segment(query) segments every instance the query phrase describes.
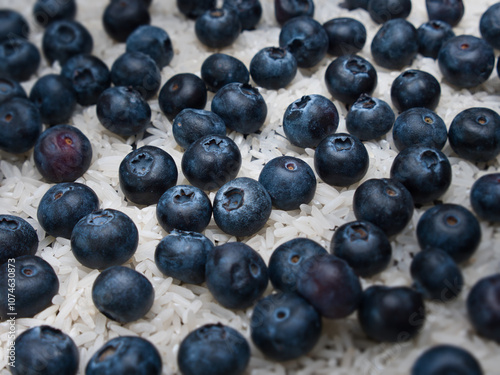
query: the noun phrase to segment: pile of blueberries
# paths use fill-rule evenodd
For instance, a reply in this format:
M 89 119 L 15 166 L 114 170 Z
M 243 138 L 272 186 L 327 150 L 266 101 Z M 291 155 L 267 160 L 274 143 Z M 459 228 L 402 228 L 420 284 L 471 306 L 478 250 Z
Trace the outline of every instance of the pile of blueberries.
M 161 87 L 161 71 L 173 58 L 172 42 L 165 30 L 150 25 L 149 0 L 110 0 L 101 19 L 109 38 L 126 43 L 126 51 L 109 67 L 92 54 L 93 40 L 85 26 L 75 21 L 76 1 L 37 0 L 33 8 L 34 19 L 45 28 L 42 47 L 47 62 L 61 64 L 61 73 L 41 76 L 28 96 L 20 83 L 29 80 L 39 67 L 41 54 L 29 40 L 29 25 L 17 11 L 0 9 L 0 150 L 17 155 L 33 151 L 35 166 L 46 181 L 53 184 L 38 203 L 37 220 L 48 235 L 70 239 L 73 256 L 85 267 L 102 270 L 91 289 L 95 307 L 109 319 L 125 324 L 145 317 L 154 302 L 154 289 L 147 277 L 124 265 L 136 252 L 140 235 L 133 221 L 121 211 L 100 208 L 98 196 L 88 186 L 75 182 L 91 166 L 92 146 L 85 134 L 68 123 L 77 105 L 94 106 L 103 128 L 124 137 L 146 133 L 151 121 L 150 100 L 156 97 L 162 112 L 172 124 L 173 136 L 184 152 L 180 168 L 191 185 L 176 185 L 179 172 L 170 154 L 154 145 L 134 149 L 119 165 L 119 186 L 128 201 L 139 206 L 156 205 L 157 222 L 169 233 L 157 246 L 154 261 L 162 273 L 186 283 L 205 284 L 218 302 L 228 309 L 245 309 L 255 305 L 251 318 L 251 340 L 268 358 L 285 362 L 308 353 L 319 340 L 323 319 L 343 319 L 356 311 L 361 328 L 369 338 L 381 342 L 405 342 L 415 337 L 425 324 L 425 299 L 445 303 L 460 295 L 464 282 L 459 265 L 471 259 L 482 239 L 479 221 L 500 222 L 500 173 L 487 174 L 473 183 L 470 199 L 475 215 L 463 206 L 438 202 L 451 184 L 451 164 L 442 149 L 447 141 L 458 156 L 473 163 L 488 163 L 500 155 L 500 116 L 491 109 L 474 107 L 461 111 L 448 127 L 435 112 L 441 93 L 440 83 L 431 74 L 414 69 L 404 70 L 391 86 L 392 105 L 400 112 L 397 117 L 387 102 L 371 96 L 377 84 L 377 71 L 369 61 L 355 54 L 366 45 L 366 28 L 353 18 L 335 18 L 322 25 L 314 20 L 313 0 L 275 0 L 275 18 L 280 25 L 279 46 L 262 48 L 248 66 L 232 56 L 215 52 L 202 63 L 201 78 L 191 73 L 176 74 Z M 346 133 L 336 133 L 340 117 L 333 101 L 320 95 L 305 95 L 289 105 L 283 116 L 283 130 L 291 145 L 315 149 L 314 170 L 325 184 L 345 188 L 362 180 L 370 165 L 364 141 L 379 139 L 391 131 L 398 151 L 388 178 L 367 180 L 357 187 L 352 204 L 356 220 L 336 228 L 328 251 L 312 240 L 298 237 L 277 247 L 267 266 L 258 252 L 240 241 L 216 246 L 202 233 L 213 218 L 220 230 L 239 238 L 253 235 L 265 226 L 273 209 L 294 210 L 314 199 L 317 181 L 313 169 L 298 157 L 280 156 L 264 165 L 258 180 L 238 176 L 242 160 L 238 146 L 226 134 L 227 129 L 245 134 L 258 133 L 268 115 L 266 101 L 250 81 L 269 91 L 287 87 L 298 71 L 317 66 L 328 53 L 336 57 L 325 71 L 325 85 L 333 98 L 347 107 Z M 491 6 L 480 18 L 481 38 L 453 33 L 465 10 L 461 0 L 426 0 L 429 20 L 417 29 L 405 19 L 411 12 L 411 0 L 347 0 L 341 5 L 349 9 L 364 8 L 381 27 L 370 44 L 374 63 L 383 68 L 398 71 L 411 64 L 417 54 L 436 59 L 445 81 L 456 88 L 473 88 L 487 81 L 495 66 L 494 48 L 500 48 L 500 3 Z M 9 319 L 9 294 L 15 294 L 17 317 L 31 317 L 48 307 L 59 289 L 59 281 L 51 265 L 36 255 L 39 241 L 35 230 L 24 218 L 0 214 L 0 321 Z M 250 345 L 240 333 L 219 323 L 197 328 L 181 342 L 177 363 L 183 374 L 242 374 L 250 361 Z M 220 49 L 231 45 L 243 30 L 255 30 L 263 13 L 259 0 L 226 0 L 219 9 L 215 0 L 177 0 L 178 11 L 194 22 L 196 37 L 208 48 Z M 39 362 L 45 365 L 44 374 L 75 374 L 78 367 L 78 349 L 68 335 L 50 326 L 39 326 L 23 332 L 16 341 L 16 367 L 10 368 L 13 374 L 34 374 Z M 118 337 L 106 343 L 87 363 L 86 374 L 161 374 L 162 364 L 157 348 L 140 337 Z M 392 258 L 391 239 L 407 226 L 416 207 L 433 204 L 420 218 L 415 232 L 422 251 L 413 257 L 410 270 L 414 283 L 411 287 L 372 286 L 362 291 L 360 277 L 372 277 L 387 268 Z M 500 342 L 500 273 L 479 280 L 467 296 L 467 314 L 478 335 Z M 480 363 L 468 352 L 455 346 L 443 345 L 428 349 L 413 365 L 412 375 L 452 373 L 482 374 Z M 16 258 L 15 292 L 8 289 L 11 258 Z M 277 293 L 261 298 L 270 280 Z M 210 111 L 205 110 L 208 90 L 214 92 Z M 209 191 L 216 191 L 213 204 L 207 196 Z

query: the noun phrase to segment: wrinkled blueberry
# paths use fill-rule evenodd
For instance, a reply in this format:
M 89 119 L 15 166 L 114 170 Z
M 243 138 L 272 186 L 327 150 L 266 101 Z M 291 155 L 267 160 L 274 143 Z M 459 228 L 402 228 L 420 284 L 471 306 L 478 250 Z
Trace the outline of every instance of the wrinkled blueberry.
M 366 29 L 362 23 L 354 18 L 344 17 L 338 17 L 330 20 L 324 23 L 323 26 L 329 38 L 328 51 L 329 55 L 338 56 L 355 54 L 362 50 L 366 42 L 367 34 Z
M 380 99 L 370 96 L 366 94 L 362 94 L 350 107 L 346 117 L 346 130 L 351 134 L 363 141 L 373 140 L 381 137 L 388 133 L 391 129 L 395 120 L 395 115 L 388 103 Z
M 304 16 L 313 17 L 315 9 L 314 0 L 274 0 L 274 12 L 277 22 L 281 25 L 285 24 L 288 20 L 295 17 Z
M 426 0 L 425 2 L 428 16 L 429 20 L 440 20 L 445 22 L 449 24 L 453 27 L 459 23 L 462 18 L 464 14 L 464 5 L 462 0 Z
M 411 375 L 441 375 L 449 372 L 458 374 L 479 375 L 483 375 L 483 372 L 477 359 L 468 351 L 457 346 L 446 344 L 439 345 L 436 345 L 424 351 L 415 361 L 411 370 Z
M 216 114 L 210 111 L 201 109 L 185 108 L 175 118 L 172 124 L 172 132 L 176 141 L 182 148 L 186 149 L 195 141 L 203 137 L 211 135 L 215 135 L 226 136 L 226 126 L 223 120 Z
M 161 69 L 169 64 L 173 58 L 174 54 L 172 42 L 167 32 L 160 27 L 147 25 L 140 26 L 130 34 L 126 41 L 126 52 L 141 52 L 152 58 L 160 69 Z
M 380 24 L 384 23 L 389 20 L 399 18 L 407 18 L 411 12 L 412 6 L 411 0 L 368 0 L 368 11 L 370 15 L 372 20 Z
M 236 82 L 248 84 L 250 76 L 249 72 L 245 64 L 235 57 L 222 53 L 214 53 L 206 58 L 203 62 L 201 68 L 201 76 L 209 91 L 216 92 L 225 85 L 229 83 Z
M 273 47 L 267 47 L 260 50 L 252 59 L 250 63 L 250 73 L 253 80 L 258 86 L 268 89 L 275 90 L 286 87 L 295 77 L 297 70 L 297 62 L 294 56 L 287 50 L 283 48 Z
M 5 9 L 0 9 L 0 41 L 10 39 L 14 37 L 18 37 L 28 39 L 30 33 L 30 29 L 27 21 L 22 14 L 12 9 L 3 8 Z
M 223 7 L 230 8 L 234 9 L 237 13 L 241 24 L 242 30 L 251 30 L 255 29 L 261 18 L 263 10 L 260 0 L 223 0 Z
M 434 59 L 437 59 L 439 51 L 443 44 L 450 39 L 455 36 L 451 26 L 444 21 L 436 20 L 432 20 L 422 24 L 417 30 L 417 34 L 419 49 L 419 53 L 425 57 L 430 57 Z
M 480 31 L 482 38 L 488 42 L 492 47 L 496 49 L 500 49 L 500 25 L 498 21 L 500 18 L 500 3 L 496 3 L 488 7 L 488 8 L 481 16 L 479 25 Z
M 470 200 L 473 210 L 478 217 L 483 220 L 493 222 L 500 222 L 500 213 L 498 209 L 500 202 L 500 173 L 489 173 L 477 179 L 472 185 L 470 193 Z
M 200 16 L 207 11 L 216 8 L 216 0 L 176 0 L 176 4 L 179 11 L 183 14 L 189 18 L 195 19 Z
M 433 110 L 435 110 L 439 102 L 441 94 L 441 88 L 439 83 L 433 75 L 424 71 L 413 69 L 409 69 L 399 75 L 393 82 L 391 86 L 391 99 L 394 106 L 401 112 L 414 107 L 424 107 Z
M 19 82 L 8 78 L 0 78 L 0 105 L 7 101 L 13 98 L 22 98 L 26 99 L 27 95 L 25 90 Z
M 76 0 L 66 0 L 62 1 L 58 0 L 37 0 L 33 6 L 33 15 L 36 22 L 42 27 L 46 27 L 55 21 L 62 20 L 71 20 L 75 18 L 77 11 L 77 7 Z
M 131 33 L 140 26 L 150 24 L 151 18 L 146 4 L 141 0 L 122 0 L 118 1 L 111 1 L 106 7 L 102 15 L 102 22 L 105 32 L 113 39 L 119 42 L 126 42 L 126 40 Z
M 215 8 L 205 12 L 196 19 L 195 24 L 195 33 L 199 41 L 204 45 L 211 48 L 223 48 L 232 45 L 236 40 L 240 34 L 242 27 L 237 11 L 231 8 Z
M 38 239 L 36 229 L 24 219 L 18 216 L 5 214 L 6 215 L 0 215 L 0 265 L 8 261 L 8 259 L 15 258 L 25 255 L 34 255 L 37 250 L 39 241 Z
M 28 81 L 37 71 L 41 61 L 41 56 L 39 50 L 34 44 L 23 38 L 11 38 L 0 42 L 0 75 L 4 78 L 12 79 L 21 82 Z

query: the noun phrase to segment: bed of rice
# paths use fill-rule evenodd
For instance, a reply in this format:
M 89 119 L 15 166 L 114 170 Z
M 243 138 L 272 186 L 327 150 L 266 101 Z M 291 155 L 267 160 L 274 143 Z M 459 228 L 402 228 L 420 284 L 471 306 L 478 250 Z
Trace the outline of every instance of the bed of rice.
M 163 358 L 163 374 L 178 373 L 176 356 L 180 341 L 192 330 L 204 324 L 220 322 L 236 329 L 249 339 L 249 319 L 252 310 L 230 311 L 217 304 L 204 285 L 186 285 L 161 274 L 154 263 L 154 248 L 167 233 L 157 223 L 154 206 L 140 208 L 125 201 L 118 184 L 118 166 L 124 156 L 132 150 L 132 144 L 159 146 L 171 154 L 180 171 L 178 183 L 187 183 L 180 170 L 182 150 L 175 143 L 169 121 L 161 114 L 156 98 L 150 101 L 153 112 L 151 135 L 144 139 L 123 139 L 104 129 L 97 120 L 94 106 L 88 108 L 78 107 L 70 123 L 81 129 L 91 140 L 94 154 L 91 168 L 78 181 L 91 187 L 100 199 L 101 207 L 121 210 L 132 218 L 140 231 L 140 246 L 128 265 L 143 273 L 153 283 L 156 298 L 153 307 L 144 319 L 124 325 L 108 320 L 93 306 L 90 290 L 98 272 L 81 266 L 72 255 L 69 240 L 47 237 L 35 218 L 39 200 L 51 185 L 43 181 L 34 167 L 32 153 L 18 156 L 0 152 L 0 213 L 25 217 L 37 230 L 40 242 L 37 254 L 52 265 L 60 280 L 60 293 L 53 298 L 53 305 L 31 319 L 17 319 L 16 329 L 18 334 L 30 327 L 48 323 L 72 336 L 80 351 L 80 374 L 93 353 L 109 339 L 121 335 L 140 335 L 155 344 Z M 497 227 L 481 221 L 483 238 L 477 253 L 463 268 L 466 286 L 458 300 L 445 304 L 427 303 L 428 317 L 423 330 L 415 340 L 398 344 L 381 344 L 370 341 L 364 336 L 354 315 L 339 321 L 325 320 L 321 340 L 309 355 L 286 363 L 273 363 L 253 346 L 247 374 L 407 374 L 419 353 L 435 344 L 450 343 L 467 348 L 479 359 L 486 374 L 498 373 L 498 344 L 477 337 L 467 319 L 464 300 L 472 285 L 480 278 L 500 271 L 500 233 Z M 335 227 L 353 219 L 352 198 L 356 185 L 338 190 L 319 181 L 314 201 L 298 210 L 287 212 L 274 209 L 266 226 L 253 237 L 239 239 L 256 249 L 267 262 L 276 246 L 296 237 L 308 237 L 328 248 Z M 244 136 L 233 132 L 228 134 L 239 146 L 244 159 L 239 175 L 257 179 L 263 165 L 272 158 L 283 155 L 298 156 L 313 166 L 314 150 L 292 147 L 284 136 L 281 122 L 284 111 L 291 102 L 306 94 L 320 94 L 330 97 L 323 81 L 325 69 L 334 57 L 328 56 L 315 69 L 300 71 L 288 88 L 277 91 L 260 90 L 268 105 L 268 117 L 260 135 Z M 152 24 L 164 28 L 173 40 L 175 58 L 162 72 L 162 84 L 175 73 L 190 72 L 200 75 L 201 62 L 214 51 L 199 44 L 194 33 L 194 22 L 180 15 L 174 0 L 154 0 L 151 8 Z M 441 101 L 436 111 L 448 125 L 456 114 L 468 107 L 481 106 L 498 110 L 499 79 L 495 72 L 485 84 L 473 90 L 458 90 L 443 83 L 436 61 L 418 56 L 411 67 L 431 72 L 442 84 Z M 412 253 L 419 251 L 415 235 L 415 225 L 427 207 L 416 209 L 409 227 L 392 240 L 394 262 L 381 275 L 361 281 L 365 287 L 372 284 L 410 285 L 409 265 Z M 274 18 L 273 0 L 261 0 L 264 10 L 262 19 L 256 30 L 242 33 L 234 45 L 221 51 L 239 58 L 248 66 L 253 55 L 263 47 L 278 45 L 279 28 Z M 126 47 L 109 39 L 101 26 L 101 16 L 107 0 L 78 1 L 78 20 L 88 28 L 94 39 L 94 53 L 110 66 Z M 469 194 L 472 183 L 482 174 L 498 171 L 498 159 L 486 165 L 477 165 L 458 159 L 447 143 L 444 150 L 453 167 L 453 184 L 442 198 L 444 202 L 461 204 L 470 209 Z M 322 23 L 334 17 L 351 16 L 363 22 L 368 32 L 367 44 L 359 54 L 370 60 L 370 42 L 378 27 L 364 10 L 348 11 L 338 6 L 340 0 L 316 0 L 315 18 Z M 396 151 L 390 134 L 378 141 L 365 143 L 370 156 L 370 168 L 363 180 L 376 177 L 387 177 Z M 466 14 L 454 32 L 479 36 L 479 17 L 495 0 L 478 0 L 473 3 L 466 3 Z M 31 22 L 31 40 L 40 47 L 43 30 L 32 23 L 31 9 L 33 1 L 15 1 L 0 0 L 0 8 L 16 8 Z M 390 85 L 399 73 L 378 67 L 378 85 L 373 95 L 390 103 Z M 6 344 L 9 327 L 5 322 L 0 324 L 0 375 L 8 374 Z M 424 0 L 413 1 L 413 9 L 408 19 L 417 27 L 427 20 Z M 204 234 L 218 245 L 236 239 L 221 232 L 212 221 Z M 37 75 L 59 72 L 60 66 L 43 63 Z M 341 115 L 338 132 L 345 131 L 346 110 L 341 103 L 335 102 Z M 24 87 L 28 93 L 37 77 L 33 77 Z M 209 94 L 208 110 L 213 94 Z

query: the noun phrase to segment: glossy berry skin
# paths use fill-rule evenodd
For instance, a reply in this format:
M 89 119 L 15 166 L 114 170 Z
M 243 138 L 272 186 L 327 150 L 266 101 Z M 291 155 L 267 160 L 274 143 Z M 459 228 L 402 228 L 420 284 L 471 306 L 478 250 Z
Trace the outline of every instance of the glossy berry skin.
M 223 120 L 216 114 L 210 111 L 201 109 L 185 108 L 175 118 L 172 124 L 172 132 L 176 141 L 182 148 L 186 149 L 195 141 L 203 137 L 211 135 L 215 135 L 226 136 L 226 126 Z
M 174 54 L 172 42 L 167 32 L 160 27 L 147 25 L 140 26 L 130 34 L 126 41 L 126 52 L 141 52 L 152 58 L 155 62 L 160 70 L 172 61 Z
M 372 97 L 366 94 L 362 94 L 350 107 L 346 117 L 346 129 L 348 132 L 362 141 L 374 140 L 383 136 L 391 130 L 395 120 L 395 115 L 388 103 L 378 98 Z
M 500 26 L 498 22 L 500 15 L 500 4 L 496 3 L 489 7 L 481 16 L 479 26 L 480 31 L 482 38 L 488 42 L 492 47 L 496 49 L 500 49 Z
M 297 279 L 297 292 L 316 308 L 319 313 L 324 317 L 328 319 L 339 319 L 347 317 L 357 309 L 362 295 L 362 288 L 359 278 L 348 264 L 343 260 L 330 254 L 313 256 L 302 263 L 300 272 Z
M 419 220 L 416 229 L 416 234 L 419 245 L 422 249 L 429 248 L 439 248 L 447 253 L 458 263 L 462 263 L 470 259 L 478 247 L 481 239 L 481 229 L 478 219 L 466 208 L 460 205 L 448 203 L 434 206 L 425 211 Z
M 367 288 L 363 293 L 358 311 L 358 319 L 362 329 L 369 338 L 376 341 L 381 342 L 399 343 L 409 341 L 417 335 L 425 323 L 426 315 L 424 304 L 421 294 L 408 287 L 391 287 L 379 285 L 375 285 Z
M 339 121 L 339 115 L 335 104 L 327 98 L 319 94 L 305 95 L 288 105 L 283 117 L 283 130 L 288 140 L 295 146 L 306 148 L 314 148 L 327 136 L 333 134 L 337 130 Z
M 424 71 L 413 69 L 408 69 L 397 77 L 393 82 L 391 86 L 391 99 L 394 106 L 401 112 L 414 107 L 424 107 L 433 110 L 435 110 L 439 102 L 441 94 L 441 88 L 439 83 L 433 75 Z
M 127 154 L 120 164 L 118 172 L 120 187 L 126 198 L 131 202 L 142 205 L 149 205 L 156 204 L 164 192 L 177 183 L 178 171 L 175 163 L 172 157 L 165 151 L 157 146 L 145 145 Z
M 300 274 L 302 265 L 305 261 L 314 256 L 327 254 L 327 252 L 321 245 L 314 241 L 306 238 L 295 238 L 282 244 L 275 249 L 271 255 L 268 266 L 270 281 L 275 289 L 285 292 L 297 292 L 297 279 Z
M 201 138 L 191 144 L 182 156 L 181 167 L 184 175 L 189 182 L 194 186 L 203 190 L 215 190 L 236 177 L 240 169 L 242 161 L 240 151 L 236 143 L 226 136 L 220 135 L 210 135 Z
M 71 337 L 58 329 L 47 325 L 40 325 L 28 329 L 19 335 L 16 339 L 16 358 L 15 367 L 10 368 L 13 375 L 19 375 L 62 374 L 73 375 L 77 374 L 79 362 L 79 352 L 77 347 Z
M 207 324 L 196 329 L 187 335 L 181 342 L 177 356 L 177 362 L 180 370 L 183 375 L 216 375 L 220 374 L 231 375 L 242 375 L 247 367 L 250 359 L 250 347 L 246 339 L 239 332 L 232 328 L 219 323 L 217 324 Z
M 87 136 L 74 126 L 62 124 L 64 125 L 56 125 L 43 131 L 35 144 L 33 153 L 35 166 L 44 179 L 52 183 L 67 182 L 71 182 L 82 176 L 86 172 L 90 165 L 93 153 L 91 144 Z
M 388 238 L 382 230 L 372 223 L 365 221 L 353 221 L 345 224 L 336 229 L 333 235 L 330 245 L 330 253 L 346 261 L 358 276 L 363 277 L 371 277 L 383 271 L 389 264 L 392 257 L 392 248 Z
M 434 59 L 437 59 L 439 51 L 443 44 L 450 39 L 455 36 L 455 34 L 451 26 L 444 21 L 436 20 L 432 20 L 422 24 L 417 30 L 417 34 L 419 49 L 419 53 L 425 57 L 429 57 Z
M 313 17 L 315 9 L 314 0 L 274 0 L 274 11 L 275 17 L 278 23 L 282 25 L 292 18 L 302 16 Z
M 102 15 L 102 22 L 105 32 L 113 39 L 118 42 L 125 42 L 131 33 L 140 26 L 150 24 L 151 18 L 147 7 L 143 0 L 124 0 L 122 1 L 111 1 L 106 7 Z
M 307 204 L 313 199 L 316 189 L 317 182 L 312 168 L 304 161 L 295 157 L 289 156 L 282 156 L 270 160 L 262 169 L 258 180 L 267 191 L 271 198 L 273 206 L 282 210 L 292 210 L 299 209 L 301 204 Z
M 250 324 L 252 342 L 267 356 L 276 361 L 286 361 L 298 358 L 310 352 L 320 338 L 322 326 L 321 316 L 312 305 L 296 293 L 278 293 L 270 295 L 258 301 L 252 313 Z
M 29 38 L 30 30 L 28 23 L 22 14 L 12 9 L 5 8 L 0 10 L 0 42 L 13 37 L 18 37 L 27 39 Z
M 367 34 L 366 29 L 362 23 L 354 18 L 344 17 L 338 17 L 330 20 L 324 23 L 323 27 L 327 33 L 329 41 L 327 53 L 334 56 L 338 56 L 355 54 L 362 50 L 366 42 Z
M 345 133 L 337 133 L 325 137 L 317 146 L 314 156 L 314 168 L 319 177 L 326 183 L 332 186 L 349 186 L 361 180 L 365 175 L 368 170 L 369 164 L 369 156 L 365 146 L 359 139 L 352 135 Z
M 493 48 L 484 40 L 471 35 L 459 35 L 450 39 L 442 45 L 438 55 L 438 62 L 439 68 L 445 80 L 450 84 L 459 88 L 469 88 L 477 86 L 485 82 L 489 77 L 493 70 L 495 62 L 495 57 Z
M 201 76 L 209 91 L 216 92 L 225 85 L 229 83 L 236 82 L 248 84 L 250 76 L 248 69 L 243 62 L 233 56 L 222 53 L 214 53 L 206 58 L 203 62 L 201 68 Z
M 76 259 L 86 267 L 94 269 L 104 269 L 113 266 L 123 264 L 131 258 L 137 249 L 139 237 L 138 230 L 134 222 L 123 212 L 112 209 L 102 209 L 93 212 L 83 217 L 74 227 L 71 237 L 71 245 L 72 251 Z
M 176 4 L 179 11 L 188 18 L 195 19 L 200 16 L 206 11 L 210 10 L 216 7 L 216 0 L 177 0 Z
M 241 24 L 242 30 L 254 30 L 258 24 L 261 18 L 263 10 L 260 0 L 223 0 L 223 7 L 228 8 L 234 9 L 237 13 Z
M 268 272 L 267 267 L 263 259 L 256 251 L 246 244 L 239 242 L 231 242 L 216 247 L 208 254 L 206 266 L 206 285 L 216 300 L 223 306 L 229 309 L 244 309 L 249 307 L 255 303 L 261 296 L 267 287 L 268 281 Z
M 62 2 L 57 0 L 37 0 L 33 6 L 33 14 L 34 18 L 38 25 L 45 27 L 56 21 L 61 20 L 71 20 L 75 18 L 77 11 L 77 7 L 76 0 L 67 0 Z
M 464 5 L 462 0 L 425 0 L 426 7 L 429 20 L 440 20 L 448 23 L 453 27 L 457 25 L 463 17 L 465 9 L 464 10 Z
M 150 341 L 138 336 L 118 336 L 108 341 L 102 346 L 98 350 L 90 359 L 85 368 L 85 375 L 96 375 L 121 374 L 132 373 L 138 375 L 160 375 L 162 372 L 162 361 L 161 356 L 156 347 Z
M 39 223 L 48 235 L 70 239 L 73 228 L 80 219 L 98 209 L 99 207 L 99 200 L 95 192 L 89 187 L 83 184 L 75 182 L 61 182 L 50 187 L 40 200 L 37 210 L 37 219 Z
M 9 100 L 13 98 L 22 98 L 27 99 L 27 95 L 25 90 L 19 82 L 11 79 L 5 78 L 0 78 L 0 105 Z
M 356 189 L 353 199 L 353 208 L 356 219 L 370 222 L 378 226 L 385 232 L 387 236 L 392 236 L 402 231 L 410 221 L 413 214 L 414 203 L 410 192 L 398 180 L 381 178 L 383 179 L 370 179 L 364 182 Z
M 7 39 L 0 43 L 0 70 L 2 77 L 14 80 L 21 82 L 28 81 L 37 71 L 41 61 L 41 56 L 39 50 L 34 44 L 23 38 L 16 38 L 12 39 Z
M 39 241 L 36 230 L 24 219 L 18 216 L 4 214 L 6 215 L 0 215 L 0 264 L 6 263 L 8 259 L 15 258 L 25 255 L 34 255 L 37 250 Z
M 363 94 L 371 95 L 377 84 L 378 79 L 376 71 L 371 63 L 360 56 L 354 55 L 345 55 L 339 57 L 331 62 L 328 66 L 325 72 L 325 81 L 327 89 L 334 99 L 341 101 L 349 107 Z
M 200 189 L 190 185 L 177 185 L 168 189 L 159 199 L 156 209 L 156 213 L 157 219 L 162 228 L 168 232 L 171 232 L 176 229 L 184 231 L 203 232 L 210 222 L 212 215 L 212 204 L 206 193 Z
M 491 222 L 500 222 L 500 214 L 498 210 L 500 202 L 500 173 L 491 173 L 482 176 L 473 183 L 470 194 L 470 201 L 474 212 L 480 219 Z
M 272 203 L 270 195 L 267 191 L 258 181 L 245 177 L 241 177 L 230 181 L 222 186 L 217 192 L 213 204 L 213 216 L 218 227 L 226 233 L 238 237 L 244 237 L 253 235 L 263 228 L 270 216 L 272 209 Z
M 244 134 L 249 134 L 257 132 L 263 125 L 266 119 L 268 111 L 266 102 L 258 89 L 248 84 L 236 83 L 229 83 L 220 89 L 212 99 L 211 110 L 222 118 L 228 128 Z
M 372 20 L 379 24 L 382 24 L 389 20 L 399 18 L 407 18 L 411 12 L 412 6 L 411 0 L 368 0 L 368 11 Z
M 204 45 L 210 48 L 223 48 L 232 45 L 236 40 L 240 34 L 242 27 L 238 14 L 234 9 L 225 7 L 223 8 L 216 8 L 207 11 L 198 17 L 195 22 L 195 33 L 199 41 Z
M 272 90 L 277 90 L 281 88 L 285 88 L 295 77 L 297 70 L 297 62 L 294 56 L 288 51 L 286 49 L 274 47 L 267 47 L 260 50 L 252 59 L 250 63 L 250 73 L 253 80 L 258 86 Z
M 412 367 L 411 371 L 411 375 L 439 375 L 449 372 L 458 374 L 483 375 L 483 372 L 477 359 L 468 351 L 457 346 L 445 344 L 441 344 L 432 347 L 426 350 L 417 358 Z

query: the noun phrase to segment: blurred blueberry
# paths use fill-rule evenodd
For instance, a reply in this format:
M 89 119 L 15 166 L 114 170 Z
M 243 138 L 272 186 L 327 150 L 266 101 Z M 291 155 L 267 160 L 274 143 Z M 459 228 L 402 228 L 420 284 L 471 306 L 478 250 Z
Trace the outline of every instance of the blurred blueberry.
M 118 42 L 125 42 L 131 33 L 140 26 L 150 24 L 151 20 L 147 5 L 141 0 L 121 0 L 119 1 L 112 1 L 106 6 L 102 15 L 102 22 L 104 29 L 108 36 Z
M 199 41 L 204 45 L 210 48 L 223 48 L 232 45 L 236 40 L 240 34 L 242 27 L 237 11 L 231 8 L 213 8 L 215 9 L 208 10 L 198 17 L 195 22 L 195 33 Z
M 253 80 L 258 86 L 272 90 L 277 90 L 281 88 L 285 88 L 295 77 L 297 70 L 297 62 L 295 58 L 290 52 L 283 48 L 275 47 L 265 47 L 255 54 L 250 63 L 250 73 Z
M 334 56 L 348 55 L 355 54 L 362 50 L 366 42 L 367 34 L 366 29 L 362 23 L 354 18 L 344 17 L 340 17 L 331 19 L 323 24 L 323 26 L 329 38 L 328 53 Z
M 263 10 L 260 0 L 223 0 L 223 7 L 228 8 L 233 8 L 237 13 L 241 24 L 242 30 L 254 30 L 258 24 L 261 18 Z
M 388 133 L 391 129 L 395 120 L 395 115 L 388 103 L 380 99 L 370 96 L 366 94 L 362 94 L 350 107 L 346 117 L 346 128 L 348 132 L 363 141 L 373 140 L 381 137 Z
M 499 22 L 500 16 L 500 3 L 496 3 L 488 7 L 488 8 L 481 16 L 479 25 L 480 31 L 482 38 L 488 42 L 492 47 L 496 49 L 500 49 L 500 26 Z
M 250 76 L 249 72 L 245 64 L 235 57 L 222 53 L 214 53 L 207 57 L 203 62 L 201 68 L 201 76 L 207 87 L 211 92 L 216 92 L 225 85 L 229 83 L 236 82 L 248 84 Z
M 424 71 L 413 69 L 408 69 L 399 75 L 393 82 L 391 86 L 391 99 L 394 106 L 401 112 L 414 107 L 424 107 L 433 110 L 435 110 L 439 102 L 441 94 L 441 88 L 437 79 L 432 75 Z
M 493 222 L 500 222 L 500 212 L 498 208 L 500 205 L 500 173 L 489 173 L 478 178 L 472 185 L 470 193 L 470 200 L 474 213 L 482 220 Z
M 379 24 L 382 24 L 389 20 L 397 18 L 407 18 L 411 12 L 412 6 L 411 0 L 368 0 L 368 11 L 372 20 Z
M 411 370 L 411 375 L 441 375 L 450 371 L 458 374 L 462 373 L 470 375 L 484 375 L 480 364 L 478 361 L 471 353 L 463 348 L 457 346 L 446 344 L 432 346 L 431 348 L 425 350 L 415 361 Z
M 27 21 L 22 14 L 15 10 L 6 8 L 2 8 L 4 9 L 0 9 L 0 41 L 2 41 L 16 37 L 28 39 L 30 32 L 30 28 Z
M 296 17 L 303 16 L 313 17 L 315 9 L 315 5 L 313 0 L 274 0 L 274 12 L 277 22 L 281 25 L 285 24 L 289 20 Z
M 3 214 L 5 215 L 0 215 L 0 264 L 6 263 L 10 259 L 26 255 L 34 255 L 37 251 L 39 242 L 36 230 L 24 219 L 15 215 Z
M 216 0 L 176 0 L 176 4 L 179 11 L 183 14 L 189 18 L 195 19 L 200 16 L 206 11 L 216 8 Z
M 173 58 L 174 54 L 172 42 L 167 32 L 160 27 L 147 25 L 140 26 L 130 34 L 126 41 L 126 52 L 141 52 L 151 57 L 156 63 L 160 70 L 169 64 Z
M 185 108 L 176 116 L 172 124 L 172 132 L 176 141 L 182 148 L 187 149 L 194 142 L 203 137 L 211 135 L 215 135 L 226 136 L 226 126 L 223 120 L 216 114 L 210 111 L 201 109 Z
M 345 8 L 351 10 L 357 9 L 359 8 L 367 10 L 368 8 L 368 4 L 369 0 L 344 0 L 343 2 L 338 5 L 342 8 Z
M 437 59 L 439 51 L 443 44 L 450 39 L 455 36 L 451 26 L 444 21 L 436 20 L 432 20 L 422 24 L 417 30 L 417 34 L 419 49 L 419 53 L 425 57 L 429 57 L 435 59 Z
M 76 0 L 36 0 L 32 8 L 34 19 L 39 26 L 46 27 L 55 21 L 62 20 L 72 20 L 75 18 L 77 11 L 77 7 Z
M 9 100 L 16 97 L 21 98 L 27 99 L 27 95 L 22 85 L 17 81 L 12 79 L 6 78 L 0 78 L 0 105 Z
M 34 44 L 23 38 L 13 38 L 0 42 L 0 77 L 10 79 L 22 82 L 29 80 L 37 71 L 41 61 L 41 56 L 39 50 Z
M 449 24 L 453 27 L 457 25 L 463 17 L 464 13 L 464 5 L 462 0 L 426 0 L 425 3 L 428 16 L 429 20 L 440 20 L 445 22 Z

